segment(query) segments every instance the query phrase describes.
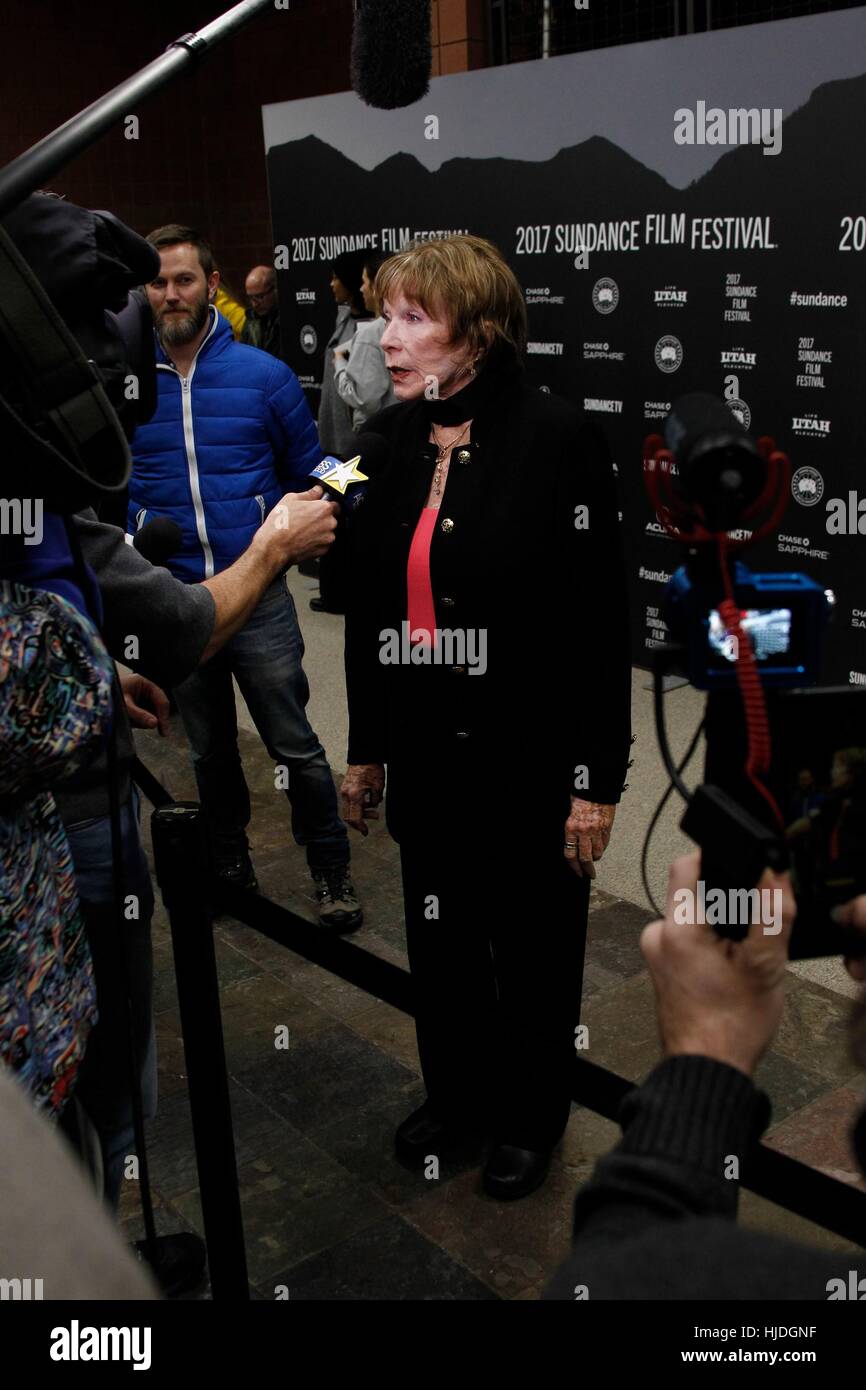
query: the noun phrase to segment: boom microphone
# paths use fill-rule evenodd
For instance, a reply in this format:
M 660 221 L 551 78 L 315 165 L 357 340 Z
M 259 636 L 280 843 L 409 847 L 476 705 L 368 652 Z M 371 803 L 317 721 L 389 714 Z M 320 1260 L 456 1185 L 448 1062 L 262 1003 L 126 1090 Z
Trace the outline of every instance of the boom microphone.
M 431 34 L 432 17 L 430 0 L 358 0 L 351 50 L 351 86 L 364 102 L 371 107 L 388 110 L 410 106 L 427 94 L 432 61 Z
M 180 526 L 168 517 L 155 517 L 133 535 L 132 544 L 139 552 L 154 565 L 165 566 L 168 560 L 180 550 L 183 538 Z

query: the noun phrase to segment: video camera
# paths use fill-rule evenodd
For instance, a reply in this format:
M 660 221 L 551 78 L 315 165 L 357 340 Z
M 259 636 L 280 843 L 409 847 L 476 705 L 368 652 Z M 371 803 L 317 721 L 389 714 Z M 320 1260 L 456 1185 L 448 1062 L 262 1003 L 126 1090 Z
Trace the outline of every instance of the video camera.
M 147 298 L 140 287 L 159 273 L 157 250 L 108 212 L 90 212 L 51 194 L 37 193 L 24 199 L 0 220 L 0 427 L 7 456 L 0 491 L 5 496 L 39 498 L 46 511 L 66 515 L 82 507 L 124 498 L 131 467 L 129 443 L 136 425 L 150 418 L 156 406 L 156 372 L 152 319 Z
M 656 723 L 661 752 L 674 785 L 688 802 L 680 827 L 700 846 L 705 899 L 715 888 L 724 899 L 754 888 L 766 868 L 791 870 L 797 905 L 790 958 L 866 954 L 862 937 L 835 925 L 833 908 L 866 890 L 866 693 L 853 687 L 819 687 L 823 644 L 832 615 L 834 596 L 803 573 L 754 573 L 731 554 L 775 531 L 789 498 L 790 464 L 769 436 L 755 441 L 727 405 L 709 394 L 696 393 L 678 400 L 665 422 L 663 438 L 653 434 L 645 441 L 644 480 L 660 523 L 686 550 L 685 560 L 667 585 L 662 610 L 672 641 L 655 650 Z M 684 785 L 666 743 L 662 694 L 664 676 L 677 673 L 707 694 L 705 782 L 692 795 Z M 741 940 L 751 923 L 722 916 L 713 924 L 720 935 Z

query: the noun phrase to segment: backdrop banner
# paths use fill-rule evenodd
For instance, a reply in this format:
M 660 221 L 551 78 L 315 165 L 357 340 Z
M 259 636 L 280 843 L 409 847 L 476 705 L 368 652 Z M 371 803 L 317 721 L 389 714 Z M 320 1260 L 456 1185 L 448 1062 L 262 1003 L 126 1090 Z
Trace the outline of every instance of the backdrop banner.
M 751 568 L 804 571 L 837 596 L 823 681 L 866 685 L 866 410 L 863 387 L 866 316 L 866 8 L 434 78 L 428 97 L 404 111 L 371 111 L 352 93 L 266 106 L 263 113 L 285 355 L 317 406 L 324 350 L 335 320 L 328 265 L 343 250 L 397 251 L 411 238 L 470 231 L 500 246 L 525 289 L 530 325 L 528 364 L 532 383 L 578 403 L 606 429 L 617 462 L 633 604 L 634 662 L 646 666 L 650 648 L 666 639 L 659 599 L 681 553 L 660 527 L 643 492 L 642 445 L 681 394 L 701 389 L 722 397 L 756 435 L 771 434 L 792 460 L 791 496 L 777 534 L 742 553 Z

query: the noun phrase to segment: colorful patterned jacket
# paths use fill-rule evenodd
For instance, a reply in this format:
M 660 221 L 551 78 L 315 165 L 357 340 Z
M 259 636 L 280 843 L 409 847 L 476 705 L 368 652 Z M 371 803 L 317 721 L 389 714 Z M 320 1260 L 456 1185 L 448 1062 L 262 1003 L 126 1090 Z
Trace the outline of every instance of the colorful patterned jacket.
M 67 841 L 50 788 L 88 759 L 110 725 L 113 665 L 90 621 L 68 599 L 9 580 L 0 580 L 0 1060 L 13 1070 L 39 1107 L 57 1116 L 69 1098 L 97 1012 L 91 961 Z

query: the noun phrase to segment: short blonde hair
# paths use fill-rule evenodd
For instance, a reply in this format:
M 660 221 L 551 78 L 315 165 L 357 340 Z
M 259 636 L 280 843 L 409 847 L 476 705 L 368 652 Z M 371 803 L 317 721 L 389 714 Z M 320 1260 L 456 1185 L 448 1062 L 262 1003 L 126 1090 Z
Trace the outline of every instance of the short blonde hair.
M 514 274 L 495 245 L 479 236 L 462 235 L 413 243 L 387 260 L 376 274 L 375 292 L 380 304 L 395 293 L 402 293 L 433 317 L 443 317 L 448 325 L 451 343 L 465 340 L 473 355 L 486 350 L 491 356 L 520 358 L 525 351 L 527 336 L 526 306 L 522 290 Z

